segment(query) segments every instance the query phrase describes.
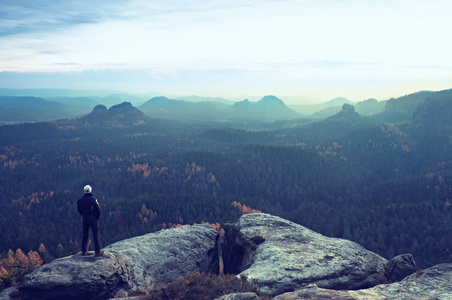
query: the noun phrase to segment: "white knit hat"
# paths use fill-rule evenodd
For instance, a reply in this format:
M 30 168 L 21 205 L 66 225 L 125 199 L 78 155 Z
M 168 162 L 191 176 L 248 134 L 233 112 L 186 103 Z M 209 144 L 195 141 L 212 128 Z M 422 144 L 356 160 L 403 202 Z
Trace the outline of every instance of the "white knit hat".
M 86 185 L 85 187 L 84 185 L 84 192 L 85 194 L 93 192 L 92 191 L 92 187 L 90 185 Z

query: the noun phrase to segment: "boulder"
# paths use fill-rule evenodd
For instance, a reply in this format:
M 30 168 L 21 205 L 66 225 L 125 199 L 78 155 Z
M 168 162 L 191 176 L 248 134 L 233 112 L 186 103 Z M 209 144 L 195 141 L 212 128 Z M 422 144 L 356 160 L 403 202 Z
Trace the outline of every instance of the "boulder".
M 389 282 L 396 282 L 401 280 L 409 275 L 413 273 L 418 269 L 414 260 L 413 256 L 410 254 L 401 254 L 389 260 L 385 267 L 385 276 Z
M 219 232 L 208 225 L 195 225 L 193 226 L 183 226 L 173 229 L 169 229 L 119 241 L 103 249 L 108 251 L 113 250 L 119 251 L 131 258 L 133 266 L 132 269 L 132 282 L 141 289 L 148 289 L 155 283 L 163 284 L 171 281 L 192 271 L 219 274 L 219 262 L 217 241 Z
M 219 274 L 219 262 L 217 241 L 218 237 L 218 231 L 207 225 L 196 225 L 179 227 L 119 241 L 104 248 L 105 253 L 102 257 L 86 256 L 78 254 L 55 260 L 41 267 L 24 277 L 17 286 L 22 299 L 107 299 L 121 295 L 127 296 L 128 291 L 139 290 L 143 291 L 149 288 L 155 283 L 166 283 L 184 275 L 185 273 L 193 271 Z M 8 297 L 8 293 L 1 296 Z
M 113 297 L 117 291 L 123 288 L 129 288 L 131 283 L 131 261 L 127 256 L 115 251 L 105 252 L 103 257 L 85 256 L 79 254 L 57 259 L 39 268 L 33 272 L 25 276 L 18 285 L 18 289 L 22 300 L 31 299 L 105 299 Z
M 310 285 L 294 292 L 285 293 L 272 298 L 275 300 L 309 299 L 323 300 L 321 299 L 341 299 L 358 300 L 363 299 L 372 300 L 395 299 L 408 299 L 413 300 L 436 299 L 451 299 L 452 291 L 452 286 L 449 284 L 452 280 L 452 264 L 440 264 L 424 270 L 419 270 L 399 282 L 388 284 L 382 284 L 368 289 L 348 291 L 339 291 L 321 288 L 314 285 Z
M 224 265 L 224 269 L 226 273 L 238 274 L 257 284 L 262 292 L 275 295 L 290 291 L 294 291 L 310 284 L 315 284 L 319 287 L 333 289 L 358 289 L 372 287 L 385 281 L 384 270 L 387 260 L 355 243 L 347 240 L 327 237 L 285 219 L 267 214 L 260 213 L 244 215 L 234 224 L 225 225 L 225 241 L 222 245 Z

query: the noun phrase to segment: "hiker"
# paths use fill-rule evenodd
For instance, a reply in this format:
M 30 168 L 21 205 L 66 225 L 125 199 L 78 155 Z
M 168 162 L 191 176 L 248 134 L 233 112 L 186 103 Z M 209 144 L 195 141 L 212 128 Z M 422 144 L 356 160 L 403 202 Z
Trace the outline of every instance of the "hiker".
M 77 202 L 77 207 L 78 211 L 82 217 L 83 230 L 81 250 L 82 250 L 82 255 L 87 255 L 87 245 L 89 234 L 89 229 L 91 228 L 93 235 L 95 251 L 95 255 L 96 257 L 104 255 L 104 251 L 101 251 L 99 241 L 99 227 L 100 209 L 99 204 L 97 200 L 92 193 L 92 188 L 89 184 L 84 187 L 84 194 Z

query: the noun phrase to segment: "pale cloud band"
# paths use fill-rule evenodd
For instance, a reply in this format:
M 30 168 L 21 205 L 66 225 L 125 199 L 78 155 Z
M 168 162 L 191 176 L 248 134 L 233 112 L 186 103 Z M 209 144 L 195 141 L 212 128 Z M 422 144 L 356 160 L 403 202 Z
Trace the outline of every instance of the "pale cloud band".
M 306 1 L 97 1 L 3 1 L 0 10 L 0 76 L 2 88 L 15 74 L 47 74 L 46 87 L 52 87 L 52 73 L 66 74 L 62 78 L 72 78 L 72 82 L 58 83 L 75 86 L 86 84 L 83 79 L 92 76 L 98 78 L 99 88 L 107 88 L 117 78 L 131 77 L 136 82 L 122 82 L 124 89 L 152 90 L 157 91 L 176 90 L 180 93 L 190 93 L 218 95 L 260 93 L 284 93 L 288 95 L 303 95 L 327 97 L 364 90 L 350 97 L 365 97 L 365 88 L 369 97 L 383 97 L 397 91 L 397 83 L 402 93 L 424 89 L 451 88 L 452 71 L 451 42 L 448 36 L 451 27 L 452 1 L 334 1 L 330 0 Z

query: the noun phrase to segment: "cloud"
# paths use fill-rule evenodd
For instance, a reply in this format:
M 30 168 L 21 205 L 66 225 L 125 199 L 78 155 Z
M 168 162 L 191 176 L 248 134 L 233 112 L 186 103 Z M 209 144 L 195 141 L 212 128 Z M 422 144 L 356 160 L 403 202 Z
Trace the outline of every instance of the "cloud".
M 390 82 L 405 83 L 415 79 L 419 82 L 425 74 L 425 82 L 432 82 L 434 78 L 446 83 L 446 72 L 452 69 L 451 44 L 448 31 L 451 26 L 452 2 L 443 0 L 423 1 L 419 0 L 373 1 L 292 0 L 196 1 L 185 0 L 153 1 L 138 0 L 50 1 L 3 0 L 0 10 L 0 70 L 11 76 L 17 72 L 43 75 L 48 88 L 53 82 L 64 83 L 49 73 L 62 74 L 75 85 L 94 85 L 87 78 L 95 78 L 98 85 L 102 81 L 137 87 L 161 86 L 195 87 L 212 90 L 223 86 L 257 90 L 259 86 L 292 91 L 315 87 L 343 85 L 350 89 L 356 84 L 381 87 Z M 137 83 L 126 83 L 127 78 L 133 78 Z
M 76 59 L 88 68 L 119 62 L 132 65 L 139 64 L 153 67 L 157 63 L 179 65 L 203 64 L 212 66 L 233 64 L 238 65 L 287 61 L 354 61 L 364 63 L 415 63 L 421 59 L 425 60 L 427 47 L 420 40 L 444 45 L 447 28 L 444 17 L 451 4 L 433 10 L 434 4 L 422 4 L 418 1 L 373 2 L 369 1 L 257 1 L 237 2 L 211 1 L 203 3 L 198 1 L 132 1 L 125 3 L 121 1 L 66 1 L 62 2 L 42 1 L 30 3 L 23 1 L 7 1 L 7 5 L 1 8 L 3 20 L 1 44 L 8 53 L 16 53 L 27 49 L 36 51 L 35 59 L 26 62 L 27 67 L 40 69 L 60 63 Z M 448 58 L 446 47 L 437 47 L 438 56 L 428 58 L 438 64 L 436 57 Z M 40 54 L 54 50 L 55 56 L 51 58 Z M 430 16 L 423 11 L 436 13 Z
M 96 14 L 95 10 L 89 10 L 78 5 L 72 1 L 26 1 L 20 0 L 18 1 L 4 1 L 0 10 L 0 16 L 2 20 L 1 35 L 23 34 L 37 32 L 52 30 L 73 24 L 87 23 L 92 22 L 96 19 Z

